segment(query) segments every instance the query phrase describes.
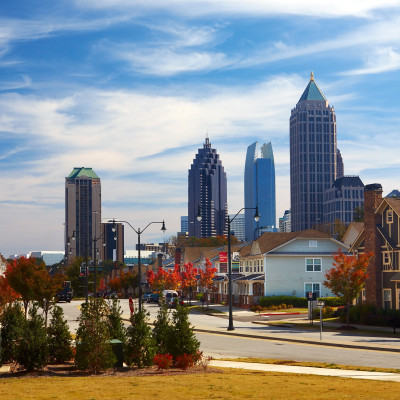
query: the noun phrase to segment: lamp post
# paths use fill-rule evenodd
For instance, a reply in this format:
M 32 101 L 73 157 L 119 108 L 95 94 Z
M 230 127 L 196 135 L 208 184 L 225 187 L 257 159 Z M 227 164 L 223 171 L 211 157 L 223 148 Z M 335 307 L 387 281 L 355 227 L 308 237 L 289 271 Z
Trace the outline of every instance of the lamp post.
M 139 303 L 138 301 L 139 307 L 138 306 L 140 312 L 142 308 L 142 300 L 141 279 L 141 253 L 140 244 L 141 246 L 140 238 L 141 234 L 152 224 L 162 224 L 161 230 L 162 230 L 164 234 L 166 230 L 164 220 L 160 222 L 151 222 L 143 229 L 140 228 L 136 229 L 127 221 L 123 220 L 117 220 L 113 219 L 108 221 L 113 223 L 113 231 L 115 232 L 116 228 L 115 224 L 118 223 L 125 223 L 129 225 L 134 231 L 138 236 L 138 265 L 139 287 Z
M 231 219 L 228 213 L 225 219 L 226 223 L 227 221 L 228 227 L 228 283 L 229 315 L 229 322 L 227 330 L 231 331 L 235 329 L 233 325 L 232 300 L 233 302 L 232 283 L 232 276 L 231 253 L 231 223 L 237 216 L 240 212 L 247 209 L 251 209 L 255 210 L 254 218 L 257 223 L 260 217 L 258 213 L 258 207 L 254 207 L 250 208 L 248 207 L 240 209 Z M 200 221 L 202 219 L 200 206 L 198 209 L 197 220 Z M 214 209 L 214 210 L 219 213 L 222 211 Z

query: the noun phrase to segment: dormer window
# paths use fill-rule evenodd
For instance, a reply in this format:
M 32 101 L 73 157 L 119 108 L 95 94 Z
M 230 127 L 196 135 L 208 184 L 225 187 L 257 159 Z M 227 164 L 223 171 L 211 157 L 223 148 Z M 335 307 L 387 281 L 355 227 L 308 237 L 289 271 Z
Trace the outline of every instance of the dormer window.
M 393 222 L 393 210 L 387 210 L 386 218 L 386 222 L 389 224 Z
M 315 240 L 309 240 L 309 245 L 310 249 L 312 247 L 317 247 L 317 241 Z

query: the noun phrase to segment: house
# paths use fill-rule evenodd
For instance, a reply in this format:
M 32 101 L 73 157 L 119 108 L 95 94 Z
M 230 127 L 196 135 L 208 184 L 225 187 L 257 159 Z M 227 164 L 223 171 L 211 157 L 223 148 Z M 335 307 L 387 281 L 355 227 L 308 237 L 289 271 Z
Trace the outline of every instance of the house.
M 339 249 L 347 253 L 348 247 L 342 243 L 323 233 L 312 229 L 308 229 L 300 232 L 266 233 L 240 252 L 240 272 L 244 275 L 236 284 L 242 286 L 236 291 L 234 289 L 234 303 L 249 306 L 258 300 L 261 286 L 262 295 L 268 296 L 277 295 L 285 295 L 305 297 L 307 292 L 316 292 L 318 297 L 332 296 L 330 290 L 323 285 L 325 272 L 332 267 L 333 256 Z
M 350 250 L 354 253 L 366 253 L 373 252 L 373 256 L 370 259 L 368 267 L 368 274 L 362 299 L 363 302 L 387 309 L 400 309 L 400 303 L 400 199 L 388 197 L 382 199 L 382 186 L 378 184 L 365 185 L 364 194 L 364 222 L 363 227 L 351 246 Z

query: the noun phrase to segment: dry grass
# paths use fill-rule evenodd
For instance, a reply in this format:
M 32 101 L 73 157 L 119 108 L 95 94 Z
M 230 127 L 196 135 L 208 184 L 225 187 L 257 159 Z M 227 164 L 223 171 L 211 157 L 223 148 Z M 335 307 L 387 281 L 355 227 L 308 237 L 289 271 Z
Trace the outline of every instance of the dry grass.
M 40 400 L 49 400 L 66 399 L 70 400 L 145 399 L 199 399 L 203 398 L 212 399 L 299 399 L 327 400 L 350 399 L 383 399 L 387 400 L 399 398 L 400 384 L 398 383 L 291 374 L 247 371 L 242 370 L 224 369 L 217 373 L 204 373 L 181 375 L 136 376 L 130 377 L 114 376 L 59 378 L 22 378 L 0 379 L 0 399 L 25 400 L 31 399 Z
M 253 363 L 271 364 L 280 365 L 298 366 L 307 367 L 324 368 L 333 369 L 352 370 L 361 371 L 378 372 L 393 373 L 400 374 L 400 369 L 359 366 L 344 365 L 331 363 L 314 362 L 286 360 L 271 359 L 259 358 L 219 358 L 218 360 Z

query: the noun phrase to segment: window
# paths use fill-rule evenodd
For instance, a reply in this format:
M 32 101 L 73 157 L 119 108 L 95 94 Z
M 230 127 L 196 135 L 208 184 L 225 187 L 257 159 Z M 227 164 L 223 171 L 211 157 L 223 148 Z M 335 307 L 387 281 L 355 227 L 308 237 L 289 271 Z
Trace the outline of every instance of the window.
M 393 221 L 393 210 L 387 210 L 386 221 L 388 223 L 392 223 Z
M 309 247 L 317 247 L 317 241 L 313 240 L 310 240 L 309 243 Z
M 304 297 L 307 297 L 307 293 L 310 292 L 316 292 L 317 294 L 317 298 L 320 297 L 320 283 L 305 283 L 304 286 L 305 291 L 304 292 Z
M 383 293 L 384 301 L 384 308 L 386 309 L 390 309 L 391 307 L 391 289 L 384 289 Z
M 388 252 L 384 252 L 383 255 L 383 264 L 385 265 L 389 265 L 391 260 L 390 259 L 390 253 Z
M 322 260 L 321 258 L 307 258 L 306 261 L 306 271 L 309 272 L 321 272 Z

